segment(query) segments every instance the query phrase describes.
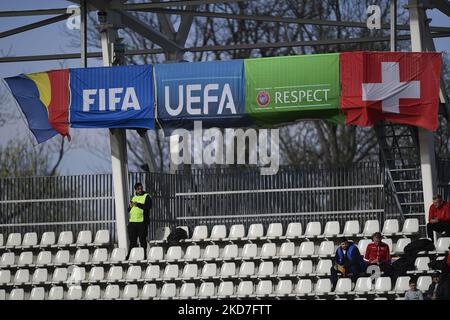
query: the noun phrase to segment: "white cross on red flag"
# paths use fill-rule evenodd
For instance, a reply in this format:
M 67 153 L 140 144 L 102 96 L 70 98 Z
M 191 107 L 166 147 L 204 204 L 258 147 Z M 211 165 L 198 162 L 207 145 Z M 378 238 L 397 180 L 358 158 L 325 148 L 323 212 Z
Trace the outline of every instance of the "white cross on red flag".
M 340 54 L 341 104 L 341 109 L 346 118 L 346 124 L 365 126 L 371 126 L 380 121 L 387 121 L 407 124 L 424 128 L 435 132 L 438 126 L 438 117 L 441 53 L 429 52 L 425 53 L 407 52 L 349 52 Z

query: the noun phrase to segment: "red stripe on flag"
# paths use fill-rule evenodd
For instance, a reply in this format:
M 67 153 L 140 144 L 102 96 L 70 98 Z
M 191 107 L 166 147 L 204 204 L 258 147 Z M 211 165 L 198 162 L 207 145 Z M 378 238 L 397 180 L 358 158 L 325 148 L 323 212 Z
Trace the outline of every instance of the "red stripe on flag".
M 48 75 L 51 85 L 51 100 L 49 106 L 48 105 L 49 122 L 55 130 L 59 132 L 61 135 L 70 137 L 69 134 L 68 108 L 69 102 L 69 90 L 68 86 L 69 76 L 69 69 L 62 70 L 58 70 L 48 71 Z

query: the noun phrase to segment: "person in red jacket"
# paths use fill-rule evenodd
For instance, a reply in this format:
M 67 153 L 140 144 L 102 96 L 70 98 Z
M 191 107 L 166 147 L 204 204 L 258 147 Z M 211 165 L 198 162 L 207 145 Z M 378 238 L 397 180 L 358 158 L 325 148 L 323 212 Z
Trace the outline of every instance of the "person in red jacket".
M 429 215 L 428 219 L 429 221 L 426 228 L 427 230 L 427 237 L 433 240 L 433 231 L 438 232 L 445 232 L 448 237 L 450 234 L 450 204 L 442 199 L 442 195 L 435 195 L 433 198 L 433 203 L 429 209 Z
M 372 265 L 378 265 L 381 271 L 385 273 L 389 276 L 392 270 L 391 263 L 390 250 L 389 246 L 385 243 L 381 241 L 382 237 L 380 232 L 377 232 L 372 235 L 373 242 L 368 245 L 365 252 L 364 259 L 367 266 Z

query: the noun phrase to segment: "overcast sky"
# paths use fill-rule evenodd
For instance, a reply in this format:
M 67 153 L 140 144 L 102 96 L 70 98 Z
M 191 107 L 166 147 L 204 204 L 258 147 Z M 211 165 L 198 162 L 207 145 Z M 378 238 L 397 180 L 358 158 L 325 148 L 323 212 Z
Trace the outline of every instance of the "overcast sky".
M 14 56 L 66 53 L 73 53 L 77 51 L 70 43 L 70 37 L 67 37 L 67 32 L 73 32 L 75 36 L 79 36 L 79 30 L 68 30 L 65 20 L 54 24 L 0 39 L 0 56 L 7 54 Z M 92 154 L 89 149 L 78 148 L 67 154 L 61 166 L 61 174 L 78 174 L 100 172 L 111 172 L 110 162 Z M 72 59 L 63 61 L 23 62 L 13 63 L 0 63 L 0 78 L 26 73 L 73 67 L 80 67 L 80 59 Z M 58 0 L 47 1 L 25 0 L 0 0 L 0 11 L 52 8 L 65 8 L 72 4 L 68 1 Z M 4 126 L 0 128 L 0 145 L 5 144 L 10 138 L 21 139 L 29 135 L 27 127 L 23 120 L 11 121 Z M 76 143 L 77 137 L 93 137 L 108 150 L 109 141 L 106 129 L 77 129 L 71 128 L 71 135 Z M 0 32 L 51 17 L 52 16 L 33 16 L 26 17 L 0 18 Z M 432 20 L 431 25 L 450 27 L 450 18 L 436 10 L 429 10 L 428 15 Z M 450 50 L 450 38 L 435 39 L 436 50 L 448 54 Z M 5 107 L 17 113 L 16 107 L 10 103 L 0 106 L 0 113 Z M 96 59 L 89 59 L 89 66 L 101 66 L 101 61 Z

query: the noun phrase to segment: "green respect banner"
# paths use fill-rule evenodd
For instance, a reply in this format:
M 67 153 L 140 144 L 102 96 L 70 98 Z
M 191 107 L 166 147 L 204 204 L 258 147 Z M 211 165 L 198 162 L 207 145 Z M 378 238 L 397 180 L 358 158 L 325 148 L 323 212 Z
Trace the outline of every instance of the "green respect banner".
M 339 123 L 345 123 L 345 117 L 340 111 L 339 53 L 323 54 L 266 58 L 248 59 L 244 60 L 246 83 L 246 114 L 255 120 L 256 124 L 260 126 L 274 125 L 299 119 L 324 119 Z

